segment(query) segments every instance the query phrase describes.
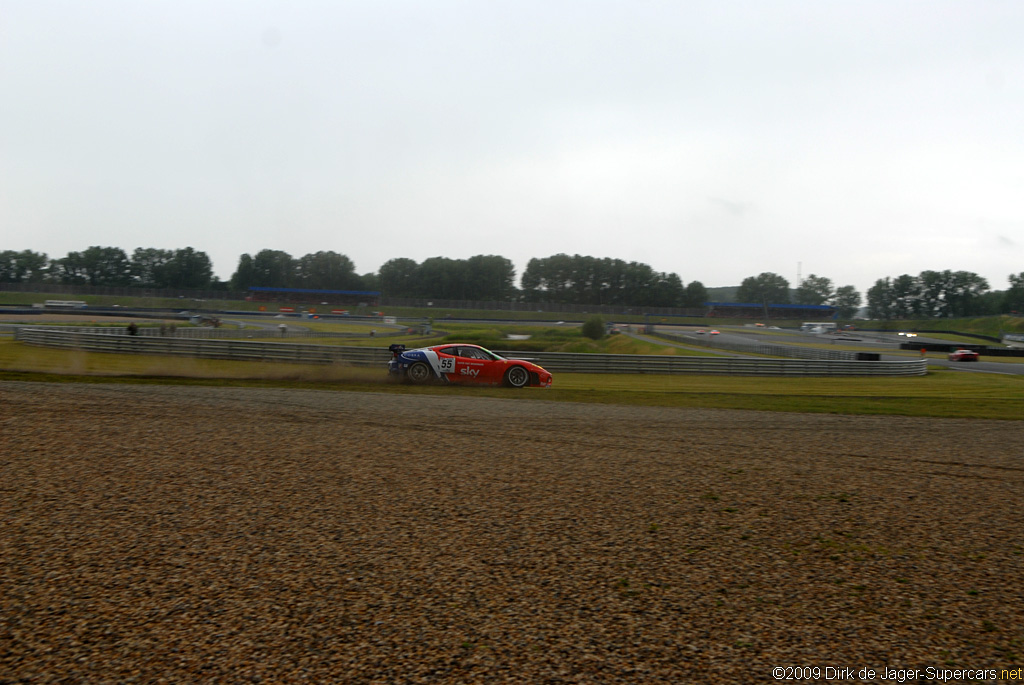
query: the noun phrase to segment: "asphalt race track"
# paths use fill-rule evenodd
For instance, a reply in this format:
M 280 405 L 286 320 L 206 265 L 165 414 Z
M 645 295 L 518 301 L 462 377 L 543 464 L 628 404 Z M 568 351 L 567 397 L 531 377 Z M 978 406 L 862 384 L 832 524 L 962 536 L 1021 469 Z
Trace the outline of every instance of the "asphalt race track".
M 899 344 L 907 342 L 907 338 L 896 333 L 878 332 L 857 332 L 833 334 L 812 334 L 791 330 L 773 330 L 767 333 L 764 329 L 743 327 L 722 327 L 716 338 L 724 342 L 734 341 L 740 343 L 758 342 L 781 345 L 814 343 L 822 347 L 827 347 L 832 344 L 843 344 L 877 348 L 883 360 L 907 360 L 907 356 L 886 354 L 886 350 L 896 350 Z M 986 361 L 984 355 L 979 362 L 951 362 L 944 358 L 930 357 L 928 365 L 941 366 L 968 372 L 981 372 L 1024 375 L 1024 362 Z M 697 327 L 657 327 L 672 333 L 693 335 Z M 929 342 L 948 344 L 947 340 L 931 339 L 920 335 L 913 339 L 922 343 Z M 706 337 L 707 333 L 695 337 L 699 339 Z

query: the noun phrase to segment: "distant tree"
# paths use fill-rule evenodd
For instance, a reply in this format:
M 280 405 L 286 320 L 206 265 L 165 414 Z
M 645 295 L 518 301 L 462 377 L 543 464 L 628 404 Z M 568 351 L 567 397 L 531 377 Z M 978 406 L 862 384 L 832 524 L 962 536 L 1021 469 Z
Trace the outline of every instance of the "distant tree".
M 80 252 L 70 252 L 65 257 L 51 260 L 48 266 L 48 280 L 61 284 L 72 285 L 87 285 L 88 277 Z
M 649 289 L 653 287 L 657 277 L 653 269 L 649 265 L 633 261 L 623 265 L 622 270 L 622 285 L 617 294 L 612 292 L 611 303 L 623 305 L 629 304 L 640 305 L 651 305 L 651 294 Z
M 239 291 L 246 291 L 250 287 L 257 285 L 257 281 L 253 258 L 248 254 L 242 254 L 235 272 L 230 279 L 230 286 L 232 290 Z
M 571 257 L 563 253 L 559 253 L 542 261 L 544 267 L 542 279 L 542 288 L 545 292 L 545 299 L 554 302 L 572 302 L 571 288 L 573 283 L 573 275 L 574 271 Z
M 130 269 L 133 285 L 149 288 L 168 288 L 165 270 L 166 266 L 173 256 L 172 250 L 139 247 L 135 249 L 130 260 Z
M 868 315 L 870 319 L 885 320 L 893 319 L 893 307 L 892 282 L 889 276 L 881 279 L 876 280 L 875 284 L 867 290 L 867 297 Z
M 255 255 L 252 261 L 252 266 L 254 278 L 252 285 L 257 286 L 275 288 L 283 288 L 294 287 L 297 278 L 296 269 L 296 260 L 284 251 L 264 249 Z
M 985 314 L 982 297 L 989 289 L 989 285 L 986 279 L 973 272 L 963 271 L 955 271 L 949 280 L 946 296 L 950 306 L 950 315 L 956 317 L 966 317 Z
M 374 291 L 378 292 L 381 290 L 380 279 L 378 274 L 370 272 L 362 275 L 359 278 L 357 289 L 364 291 Z
M 681 306 L 685 298 L 685 288 L 679 276 L 674 273 L 660 272 L 656 274 L 654 283 L 648 294 L 646 301 L 641 301 L 640 306 L 665 307 L 676 307 Z
M 121 248 L 92 246 L 81 252 L 72 252 L 62 259 L 54 260 L 50 262 L 51 279 L 64 284 L 123 287 L 131 284 L 131 264 L 126 254 Z
M 418 270 L 418 277 L 420 284 L 425 290 L 426 296 L 455 300 L 465 300 L 472 299 L 469 278 L 469 267 L 467 261 L 434 256 L 423 261 Z
M 765 272 L 755 276 L 749 277 L 743 280 L 737 292 L 736 298 L 740 303 L 771 304 L 786 304 L 790 303 L 789 288 L 789 283 L 783 276 L 769 272 Z
M 354 263 L 346 256 L 332 251 L 322 251 L 305 255 L 295 263 L 295 271 L 296 283 L 298 287 L 324 290 L 350 290 L 357 289 L 360 284 L 360 278 L 356 275 Z
M 610 260 L 599 259 L 589 256 L 573 255 L 569 262 L 569 277 L 567 301 L 582 304 L 604 304 L 611 293 L 607 285 Z
M 530 260 L 523 275 L 522 284 L 524 294 L 532 301 L 544 301 L 558 303 L 571 302 L 571 287 L 573 283 L 573 275 L 572 258 L 565 254 L 560 253 L 546 258 L 535 258 Z
M 943 271 L 924 271 L 917 277 L 918 291 L 918 300 L 917 313 L 927 317 L 962 317 L 980 315 L 986 312 L 986 304 L 982 297 L 989 289 L 988 281 L 974 272 L 945 270 Z
M 811 274 L 802 281 L 796 290 L 796 303 L 807 305 L 822 305 L 830 301 L 835 296 L 835 290 L 830 279 Z
M 510 259 L 496 255 L 476 255 L 467 260 L 438 257 L 430 258 L 419 264 L 408 258 L 392 259 L 382 265 L 379 272 L 380 286 L 385 296 L 467 300 L 513 300 L 518 294 L 515 287 L 515 269 Z
M 1001 310 L 1005 313 L 1009 313 L 1019 315 L 1024 314 L 1024 271 L 1017 274 L 1010 274 L 1009 277 L 1010 288 L 1004 292 Z
M 47 276 L 48 256 L 44 253 L 40 253 L 27 250 L 22 250 L 16 259 L 16 274 L 20 276 L 23 282 L 30 283 L 38 283 L 44 281 Z
M 633 294 L 627 290 L 630 284 L 636 278 L 630 279 L 631 266 L 622 260 L 610 258 L 603 258 L 594 262 L 595 272 L 592 285 L 593 294 L 591 299 L 594 304 L 620 304 L 641 306 L 642 302 L 634 300 Z
M 418 265 L 414 260 L 406 258 L 394 258 L 382 265 L 379 270 L 380 291 L 387 297 L 410 298 L 419 296 L 419 289 L 416 282 Z
M 130 284 L 130 260 L 122 248 L 93 246 L 86 249 L 83 253 L 84 261 L 89 274 L 89 285 L 104 286 L 126 286 Z
M 1009 313 L 1008 310 L 1004 310 L 1004 306 L 1006 291 L 989 291 L 979 295 L 975 302 L 975 306 L 979 316 L 985 316 L 996 315 L 1004 313 Z
M 174 250 L 171 257 L 161 268 L 164 287 L 174 289 L 205 289 L 210 287 L 214 279 L 212 263 L 209 257 L 205 252 L 197 251 L 190 247 Z
M 516 295 L 515 280 L 515 269 L 513 263 L 507 258 L 495 255 L 479 255 L 468 258 L 466 264 L 467 289 L 471 300 L 500 300 L 504 301 L 512 299 Z
M 13 283 L 20 282 L 17 272 L 16 259 L 19 253 L 13 250 L 0 251 L 0 283 Z
M 919 280 L 907 274 L 903 274 L 893 280 L 890 293 L 891 299 L 890 303 L 892 318 L 897 319 L 911 319 L 920 313 L 921 299 L 921 292 Z
M 652 306 L 681 306 L 687 294 L 678 274 L 657 272 L 647 264 L 616 259 L 560 254 L 545 258 L 530 259 L 521 281 L 523 299 L 527 301 L 603 305 Z
M 709 299 L 707 288 L 700 281 L 693 281 L 686 285 L 682 306 L 692 308 L 702 307 Z
M 851 284 L 837 288 L 832 299 L 832 304 L 837 310 L 839 318 L 846 319 L 851 319 L 855 316 L 861 305 L 862 300 L 861 296 Z
M 961 317 L 985 314 L 998 307 L 995 298 L 986 296 L 989 290 L 987 280 L 972 272 L 947 270 L 943 271 L 924 271 L 917 277 L 905 274 L 892 279 L 880 279 L 868 293 L 869 314 L 874 318 L 906 319 L 921 317 L 935 318 L 944 317 Z
M 586 275 L 585 266 L 581 265 L 579 255 L 558 254 L 549 258 L 549 285 L 558 298 L 557 301 L 569 303 L 586 303 L 578 301 L 581 287 L 578 283 Z
M 520 286 L 521 297 L 524 301 L 535 302 L 540 300 L 541 292 L 542 278 L 541 274 L 542 268 L 542 261 L 536 258 L 532 258 L 528 263 L 526 269 L 521 277 Z
M 918 279 L 919 302 L 917 308 L 918 312 L 925 317 L 946 317 L 950 315 L 950 304 L 947 298 L 947 290 L 951 286 L 952 274 L 949 270 L 943 272 L 927 270 L 920 273 Z
M 602 317 L 598 315 L 591 315 L 584 323 L 581 329 L 582 335 L 595 340 L 599 340 L 605 336 L 605 323 Z
M 0 252 L 0 282 L 15 283 L 31 283 L 43 281 L 47 274 L 48 259 L 46 254 L 26 250 L 20 251 L 6 250 Z

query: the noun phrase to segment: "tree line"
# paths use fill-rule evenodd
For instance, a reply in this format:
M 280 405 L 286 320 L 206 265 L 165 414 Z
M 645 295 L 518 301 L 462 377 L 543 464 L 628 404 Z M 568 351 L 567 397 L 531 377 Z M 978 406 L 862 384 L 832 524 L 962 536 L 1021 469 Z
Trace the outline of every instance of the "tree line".
M 867 318 L 886 320 L 923 318 L 947 318 L 1024 313 L 1024 272 L 1008 275 L 1010 287 L 1004 291 L 992 291 L 986 279 L 973 272 L 945 270 L 941 271 L 925 270 L 917 276 L 905 275 L 878 279 L 867 292 Z M 737 301 L 750 303 L 830 305 L 836 308 L 839 318 L 850 319 L 858 312 L 862 302 L 861 296 L 853 286 L 834 287 L 830 279 L 812 274 L 805 278 L 796 289 L 791 291 L 787 280 L 775 273 L 764 273 L 744 280 L 736 294 Z
M 71 252 L 63 258 L 50 259 L 44 254 L 31 251 L 0 250 L 0 283 L 46 283 L 114 287 L 134 287 L 160 289 L 247 290 L 250 286 L 287 287 L 322 289 L 376 289 L 376 274 L 360 276 L 355 273 L 354 265 L 348 257 L 334 252 L 319 252 L 295 258 L 282 251 L 264 250 L 253 256 L 242 254 L 235 274 L 226 283 L 214 276 L 212 262 L 207 254 L 189 247 L 174 250 L 150 248 L 138 248 L 129 256 L 122 248 L 94 246 L 80 252 Z
M 176 250 L 137 248 L 130 258 L 122 248 L 94 246 L 80 252 L 71 252 L 63 258 L 51 259 L 45 254 L 29 250 L 19 251 L 8 250 L 0 251 L 0 283 L 54 283 L 59 284 L 122 287 L 136 286 L 150 288 L 191 289 L 208 289 L 217 282 L 208 255 L 190 247 Z
M 465 259 L 452 259 L 441 257 L 429 258 L 420 263 L 408 258 L 392 259 L 382 265 L 379 271 L 379 289 L 385 297 L 429 299 L 515 301 L 519 295 L 515 283 L 515 269 L 509 258 L 493 255 L 478 255 Z
M 244 291 L 251 287 L 292 288 L 302 288 L 322 290 L 377 290 L 377 278 L 375 274 L 357 275 L 353 262 L 345 255 L 331 251 L 320 251 L 295 258 L 283 250 L 261 250 L 253 256 L 242 254 L 237 267 L 229 282 L 230 290 Z
M 657 271 L 645 263 L 562 253 L 529 261 L 517 288 L 515 268 L 509 259 L 496 255 L 477 255 L 464 260 L 435 257 L 419 262 L 406 258 L 389 259 L 376 273 L 358 274 L 352 261 L 344 254 L 325 250 L 296 257 L 281 250 L 267 250 L 241 256 L 234 274 L 225 282 L 215 277 L 209 255 L 190 247 L 175 249 L 138 248 L 130 255 L 120 248 L 95 246 L 55 259 L 34 251 L 0 250 L 0 283 L 41 283 L 162 289 L 244 291 L 251 287 L 378 291 L 390 298 L 546 302 L 588 305 L 700 308 L 708 299 L 708 289 L 697 280 L 684 285 L 678 274 Z M 991 291 L 987 280 L 972 272 L 946 270 L 878 279 L 867 293 L 868 317 L 877 319 L 936 318 L 1024 312 L 1024 272 L 1009 276 L 1010 286 L 1006 291 Z M 745 303 L 829 305 L 836 308 L 841 318 L 852 318 L 862 305 L 862 296 L 850 285 L 836 287 L 829 278 L 810 274 L 794 290 L 783 276 L 769 272 L 745 278 L 736 292 L 736 301 Z
M 674 273 L 657 272 L 647 264 L 616 259 L 574 255 L 559 254 L 546 258 L 534 258 L 529 261 L 521 280 L 521 296 L 524 301 L 582 304 L 663 307 L 701 307 L 708 299 L 707 290 L 701 282 L 694 281 L 684 286 L 680 277 Z
M 845 319 L 854 318 L 861 305 L 862 299 L 860 293 L 851 285 L 835 287 L 831 279 L 811 274 L 801 282 L 795 290 L 791 290 L 788 280 L 776 273 L 767 272 L 744 279 L 736 293 L 737 302 L 761 305 L 774 304 L 828 305 L 836 309 L 839 317 Z
M 926 270 L 915 276 L 904 274 L 894 278 L 888 277 L 878 279 L 867 292 L 868 317 L 876 319 L 940 318 L 952 318 L 1001 314 L 1013 314 L 1024 313 L 1024 272 L 1008 275 L 1010 286 L 1006 291 L 991 291 L 986 279 L 973 272 L 944 270 L 940 271 Z

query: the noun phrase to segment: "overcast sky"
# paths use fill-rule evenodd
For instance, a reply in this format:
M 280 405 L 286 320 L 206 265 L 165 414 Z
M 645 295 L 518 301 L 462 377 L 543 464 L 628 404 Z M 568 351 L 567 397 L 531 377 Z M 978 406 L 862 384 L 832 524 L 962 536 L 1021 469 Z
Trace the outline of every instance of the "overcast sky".
M 710 287 L 736 285 L 745 277 L 771 270 L 795 281 L 812 273 L 864 291 L 880 277 L 945 269 L 976 271 L 999 290 L 1024 266 L 1024 3 L 1019 0 L 565 1 L 335 0 L 0 0 L 0 249 L 31 249 L 56 258 L 91 246 L 193 248 L 208 253 L 220 278 L 230 278 L 241 254 L 280 248 L 296 257 L 325 249 L 347 254 L 361 273 L 375 272 L 387 259 L 503 255 L 522 273 L 529 259 L 562 252 L 639 261 Z

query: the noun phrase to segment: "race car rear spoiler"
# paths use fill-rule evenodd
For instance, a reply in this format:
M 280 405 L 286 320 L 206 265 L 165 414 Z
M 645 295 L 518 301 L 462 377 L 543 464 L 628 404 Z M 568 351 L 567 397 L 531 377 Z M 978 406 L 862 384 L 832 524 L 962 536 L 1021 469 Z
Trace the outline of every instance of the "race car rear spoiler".
M 389 350 L 392 354 L 393 358 L 397 357 L 401 354 L 406 350 L 406 345 L 397 343 L 389 345 Z

